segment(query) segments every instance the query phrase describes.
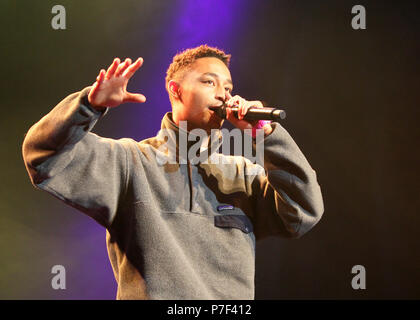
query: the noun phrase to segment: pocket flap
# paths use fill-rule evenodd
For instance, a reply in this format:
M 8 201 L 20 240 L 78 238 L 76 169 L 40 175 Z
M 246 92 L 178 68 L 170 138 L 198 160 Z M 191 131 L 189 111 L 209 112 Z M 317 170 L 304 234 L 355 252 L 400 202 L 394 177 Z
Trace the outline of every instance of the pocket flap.
M 239 229 L 245 233 L 248 233 L 253 232 L 253 227 L 251 222 L 247 216 L 245 215 L 219 215 L 214 217 L 214 222 L 215 226 L 223 228 L 235 228 Z

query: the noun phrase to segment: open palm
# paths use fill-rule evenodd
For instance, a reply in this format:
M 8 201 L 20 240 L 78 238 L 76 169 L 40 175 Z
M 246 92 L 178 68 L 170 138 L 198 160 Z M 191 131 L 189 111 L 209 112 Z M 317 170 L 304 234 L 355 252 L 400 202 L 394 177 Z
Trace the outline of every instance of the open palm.
M 139 69 L 143 62 L 143 58 L 139 58 L 133 63 L 131 63 L 131 59 L 127 58 L 124 62 L 121 63 L 119 58 L 115 58 L 113 62 L 106 72 L 103 68 L 99 74 L 96 81 L 93 85 L 88 97 L 89 102 L 92 106 L 109 107 L 115 107 L 123 103 L 131 102 L 142 103 L 146 101 L 146 97 L 144 95 L 137 93 L 131 93 L 126 91 L 127 84 L 129 80 L 138 69 Z

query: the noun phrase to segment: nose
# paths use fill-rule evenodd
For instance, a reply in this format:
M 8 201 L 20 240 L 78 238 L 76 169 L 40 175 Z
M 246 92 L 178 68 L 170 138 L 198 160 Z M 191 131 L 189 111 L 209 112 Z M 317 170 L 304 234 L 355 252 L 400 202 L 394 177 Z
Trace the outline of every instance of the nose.
M 228 95 L 227 97 L 228 92 L 225 90 L 223 86 L 217 86 L 215 96 L 216 99 L 222 101 L 223 103 L 228 100 Z

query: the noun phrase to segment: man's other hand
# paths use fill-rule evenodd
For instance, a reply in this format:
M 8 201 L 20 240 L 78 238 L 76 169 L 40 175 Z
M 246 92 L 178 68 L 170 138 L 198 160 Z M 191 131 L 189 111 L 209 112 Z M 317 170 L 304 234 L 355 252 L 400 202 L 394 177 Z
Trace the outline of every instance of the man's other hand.
M 251 129 L 260 128 L 260 123 L 261 122 L 257 120 L 251 121 L 244 120 L 244 117 L 250 107 L 263 108 L 263 105 L 261 101 L 248 101 L 238 95 L 232 96 L 228 92 L 228 99 L 226 102 L 227 109 L 226 110 L 227 114 L 225 118 L 233 124 L 233 125 L 242 130 L 247 129 Z M 268 124 L 261 127 L 264 131 L 265 136 L 269 135 L 272 131 L 272 126 Z M 239 108 L 238 113 L 238 117 L 235 116 L 230 108 L 234 106 L 238 106 Z
M 126 58 L 126 60 L 121 63 L 119 58 L 115 58 L 113 62 L 106 72 L 103 68 L 97 77 L 96 81 L 92 86 L 92 88 L 88 96 L 88 100 L 91 105 L 96 108 L 111 107 L 115 107 L 121 104 L 129 102 L 142 103 L 146 101 L 146 97 L 139 93 L 131 93 L 126 91 L 127 84 L 129 80 L 140 67 L 143 63 L 143 59 L 140 57 L 132 64 L 130 58 Z

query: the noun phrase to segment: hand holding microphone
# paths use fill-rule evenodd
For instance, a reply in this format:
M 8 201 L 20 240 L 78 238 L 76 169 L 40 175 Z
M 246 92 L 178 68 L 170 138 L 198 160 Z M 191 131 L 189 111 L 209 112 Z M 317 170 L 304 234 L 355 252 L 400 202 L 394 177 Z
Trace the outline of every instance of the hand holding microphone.
M 224 119 L 227 119 L 230 112 L 239 120 L 253 121 L 258 120 L 265 120 L 278 121 L 286 118 L 286 112 L 283 110 L 271 107 L 264 107 L 260 101 L 248 101 L 237 95 L 231 98 L 222 105 L 218 107 L 210 107 L 218 116 Z M 231 111 L 226 110 L 230 109 Z
M 271 107 L 264 107 L 260 108 L 254 107 L 250 107 L 247 111 L 243 118 L 245 120 L 251 120 L 249 121 L 258 120 L 266 120 L 277 121 L 285 118 L 287 113 L 283 110 Z M 228 118 L 227 117 L 227 107 L 224 103 L 221 107 L 210 107 L 211 110 L 215 111 L 218 116 L 224 119 Z M 235 117 L 239 119 L 238 115 L 239 109 L 238 105 L 230 108 Z
M 209 108 L 215 112 L 220 118 L 226 119 L 238 128 L 242 130 L 248 129 L 252 129 L 252 134 L 254 137 L 256 129 L 263 129 L 265 136 L 269 135 L 272 131 L 272 126 L 268 124 L 272 121 L 277 121 L 285 118 L 286 115 L 284 111 L 276 108 L 265 108 L 261 101 L 248 101 L 238 95 L 232 96 L 228 92 L 228 99 L 222 106 L 210 106 Z

